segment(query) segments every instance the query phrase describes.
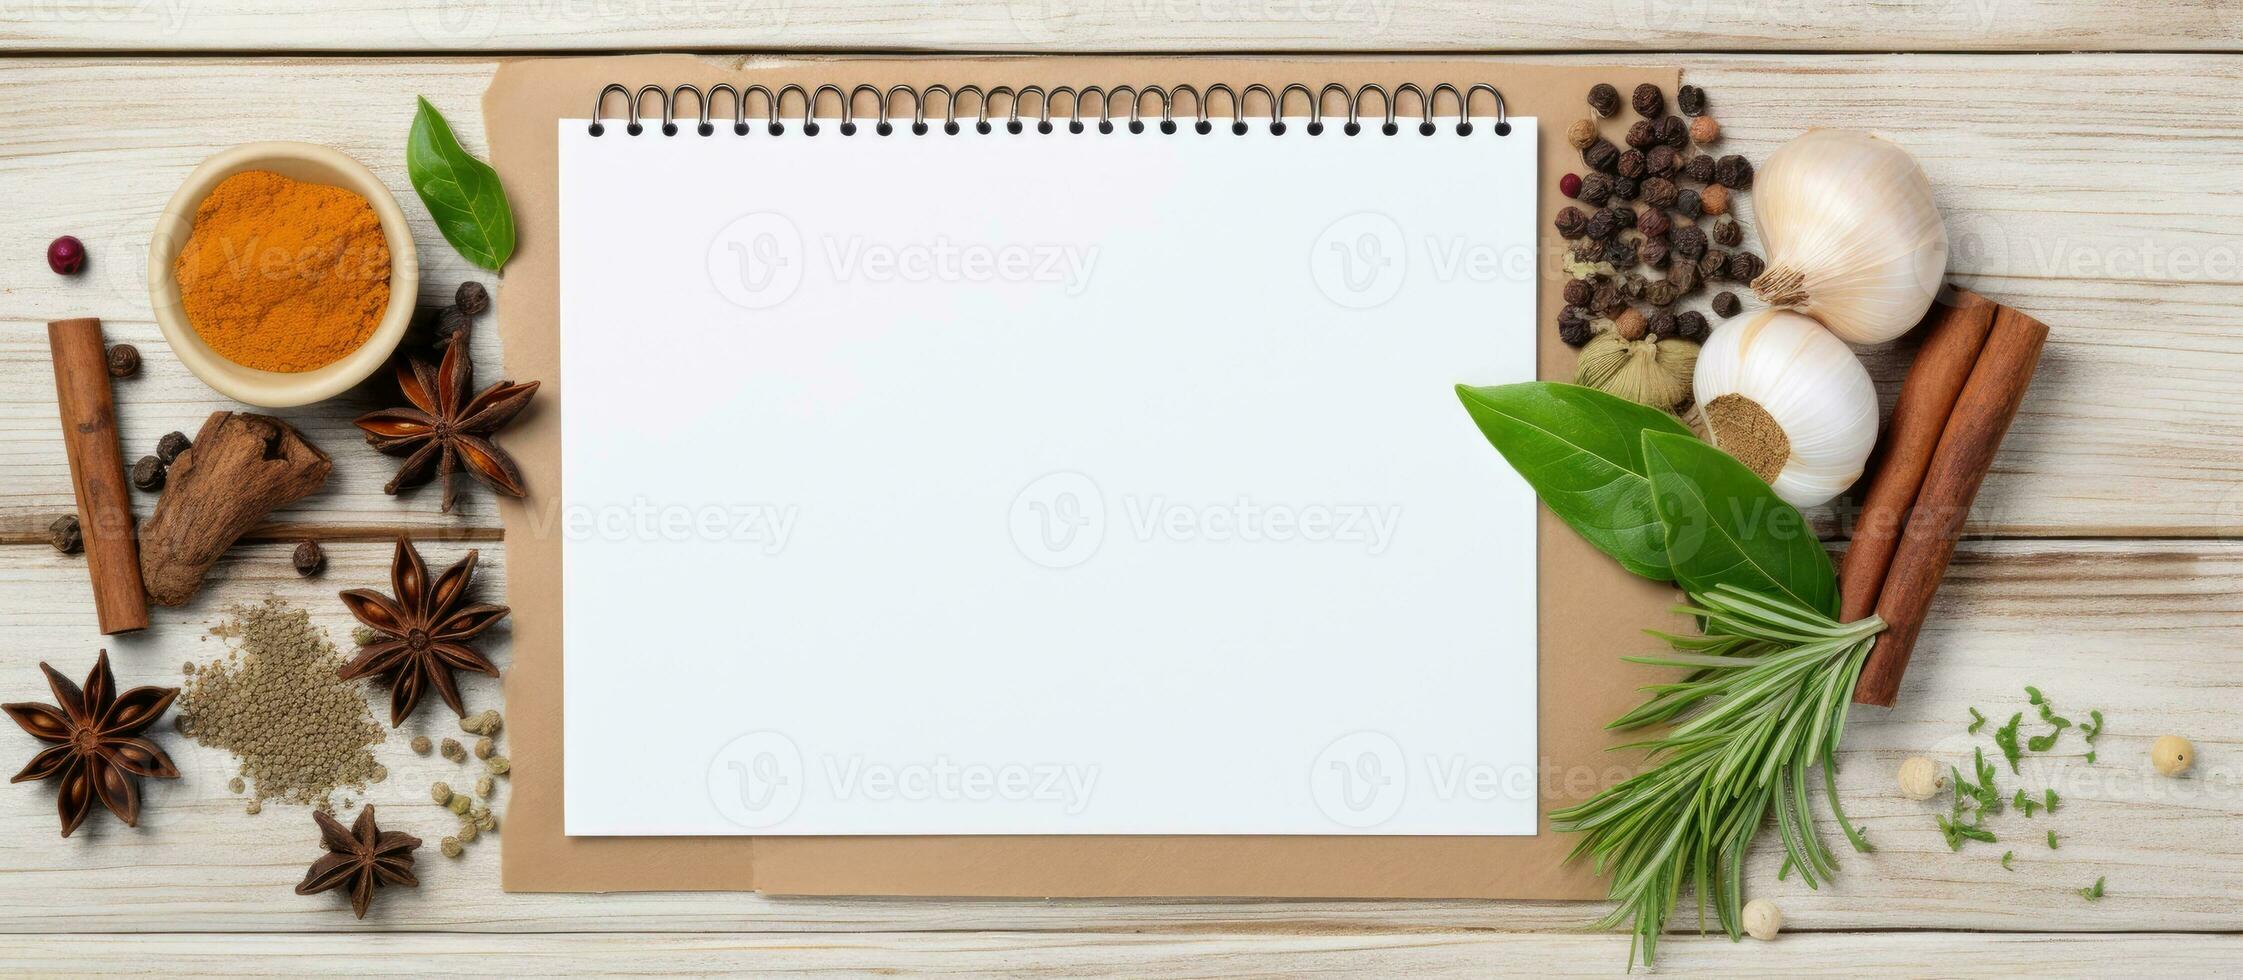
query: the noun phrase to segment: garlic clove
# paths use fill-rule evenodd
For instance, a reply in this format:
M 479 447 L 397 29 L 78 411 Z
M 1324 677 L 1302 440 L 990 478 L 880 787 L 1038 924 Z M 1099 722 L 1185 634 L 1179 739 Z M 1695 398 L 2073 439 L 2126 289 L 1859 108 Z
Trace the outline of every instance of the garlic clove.
M 1693 392 L 1706 417 L 1710 442 L 1743 461 L 1783 499 L 1801 508 L 1830 501 L 1860 478 L 1876 437 L 1880 413 L 1873 382 L 1850 348 L 1811 319 L 1790 311 L 1767 309 L 1721 325 L 1707 340 L 1696 361 Z
M 1750 285 L 1771 306 L 1793 309 L 1813 317 L 1843 340 L 1858 344 L 1884 343 L 1905 333 L 1922 319 L 1944 278 L 1950 246 L 1928 179 L 1914 158 L 1897 143 L 1857 130 L 1817 129 L 1798 137 L 1772 155 L 1753 180 L 1754 212 L 1769 265 Z

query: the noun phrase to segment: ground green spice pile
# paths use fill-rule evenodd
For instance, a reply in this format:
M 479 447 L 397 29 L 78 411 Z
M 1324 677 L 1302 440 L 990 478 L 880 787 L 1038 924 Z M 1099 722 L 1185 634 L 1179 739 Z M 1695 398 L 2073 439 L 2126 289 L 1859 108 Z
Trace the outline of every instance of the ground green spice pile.
M 250 786 L 252 813 L 267 799 L 335 810 L 337 791 L 359 792 L 387 775 L 370 750 L 387 738 L 363 695 L 360 682 L 340 681 L 337 672 L 345 661 L 323 631 L 312 626 L 307 613 L 276 599 L 233 607 L 213 633 L 229 641 L 230 653 L 212 663 L 188 664 L 176 712 L 179 731 L 198 743 L 234 753 Z

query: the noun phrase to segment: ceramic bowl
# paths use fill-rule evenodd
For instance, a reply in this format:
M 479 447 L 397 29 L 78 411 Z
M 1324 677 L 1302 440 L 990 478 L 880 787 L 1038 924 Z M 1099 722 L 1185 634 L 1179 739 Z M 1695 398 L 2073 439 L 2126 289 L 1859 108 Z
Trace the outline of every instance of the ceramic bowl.
M 251 405 L 280 408 L 310 404 L 346 391 L 383 366 L 405 336 L 417 298 L 419 279 L 417 256 L 404 213 L 388 189 L 361 163 L 335 149 L 307 143 L 274 141 L 238 145 L 210 157 L 192 171 L 164 208 L 149 247 L 148 279 L 154 316 L 173 352 L 193 374 L 221 394 Z M 192 230 L 196 209 L 215 186 L 234 173 L 262 170 L 300 181 L 345 188 L 367 199 L 378 217 L 391 257 L 390 301 L 381 320 L 364 345 L 339 360 L 307 372 L 266 372 L 238 364 L 212 351 L 190 324 L 182 304 L 174 266 Z

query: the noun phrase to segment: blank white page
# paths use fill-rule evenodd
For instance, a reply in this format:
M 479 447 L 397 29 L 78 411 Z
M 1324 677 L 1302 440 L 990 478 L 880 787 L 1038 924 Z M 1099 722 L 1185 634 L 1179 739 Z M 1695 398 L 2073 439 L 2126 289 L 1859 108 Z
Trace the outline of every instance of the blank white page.
M 1536 122 L 1515 118 L 1513 134 L 1346 135 L 1267 132 L 1038 134 L 806 135 L 588 135 L 585 119 L 560 122 L 561 297 L 566 827 L 571 835 L 1122 834 L 1533 834 L 1536 820 L 1536 567 L 1533 499 L 1459 407 L 1452 385 L 1534 377 Z

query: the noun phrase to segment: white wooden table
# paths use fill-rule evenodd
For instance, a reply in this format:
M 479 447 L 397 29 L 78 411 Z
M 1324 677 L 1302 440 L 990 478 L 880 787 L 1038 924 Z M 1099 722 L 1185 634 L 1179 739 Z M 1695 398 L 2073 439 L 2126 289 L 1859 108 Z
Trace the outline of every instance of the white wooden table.
M 1928 168 L 1958 241 L 1959 280 L 2054 326 L 2041 375 L 1995 468 L 1896 711 L 1856 713 L 1840 788 L 1877 848 L 1821 892 L 1775 880 L 1772 854 L 1757 857 L 1751 891 L 1783 905 L 1791 928 L 1776 944 L 1678 938 L 1662 946 L 1662 971 L 2140 974 L 2232 970 L 2243 940 L 2243 422 L 2243 40 L 2243 2 L 1996 0 L 1616 0 L 1530 5 L 1467 0 L 638 0 L 334 0 L 0 0 L 0 201 L 0 700 L 44 699 L 40 659 L 82 672 L 98 645 L 111 647 L 123 682 L 177 683 L 179 663 L 216 652 L 205 631 L 227 604 L 277 593 L 347 636 L 335 589 L 383 581 L 389 537 L 410 528 L 439 562 L 480 541 L 492 586 L 506 569 L 495 513 L 478 490 L 462 515 L 437 516 L 433 496 L 384 497 L 389 461 L 363 450 L 347 420 L 372 404 L 350 399 L 285 414 L 336 458 L 328 490 L 281 513 L 221 567 L 205 596 L 130 639 L 97 636 L 82 559 L 54 555 L 42 529 L 72 507 L 41 324 L 91 314 L 148 354 L 142 375 L 118 391 L 128 458 L 228 404 L 172 360 L 151 322 L 138 264 L 157 210 L 188 169 L 214 149 L 250 139 L 300 139 L 333 145 L 373 166 L 415 215 L 430 303 L 466 274 L 408 194 L 401 151 L 416 92 L 430 97 L 479 150 L 481 96 L 496 54 L 690 48 L 717 57 L 778 50 L 1489 51 L 1528 57 L 1675 62 L 1711 94 L 1731 144 L 1757 159 L 1808 125 L 1870 126 L 1903 138 Z M 457 862 L 423 851 L 424 887 L 386 893 L 363 924 L 332 900 L 291 894 L 315 847 L 302 809 L 275 805 L 253 818 L 224 786 L 229 760 L 165 732 L 187 779 L 148 786 L 144 826 L 133 832 L 102 815 L 62 842 L 47 787 L 0 787 L 0 971 L 216 972 L 931 971 L 1096 974 L 1617 972 L 1626 938 L 1571 930 L 1602 907 L 1512 902 L 1016 901 L 781 899 L 742 894 L 504 895 L 488 842 Z M 1968 755 L 1967 707 L 2007 717 L 2028 682 L 2110 719 L 2097 764 L 2064 759 L 2028 782 L 2058 785 L 2066 807 L 2000 843 L 1949 853 L 1926 806 L 1896 798 L 1890 773 L 1906 754 Z M 426 710 L 380 752 L 393 773 L 376 802 L 414 803 L 441 765 L 406 752 L 404 738 L 451 727 Z M 2148 773 L 2147 745 L 2166 731 L 2189 735 L 2201 753 L 2196 778 L 2171 782 Z M 53 277 L 39 259 L 49 238 L 68 232 L 88 241 L 94 264 L 83 278 Z M 331 569 L 308 582 L 287 570 L 286 549 L 306 533 L 330 543 Z M 14 770 L 32 742 L 0 730 L 0 763 Z M 1901 366 L 1871 358 L 1889 399 Z M 2101 875 L 2109 896 L 2090 904 L 2074 892 Z M 470 701 L 496 703 L 496 684 L 474 681 Z

